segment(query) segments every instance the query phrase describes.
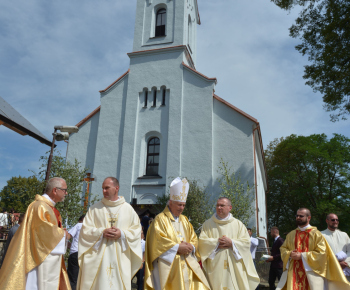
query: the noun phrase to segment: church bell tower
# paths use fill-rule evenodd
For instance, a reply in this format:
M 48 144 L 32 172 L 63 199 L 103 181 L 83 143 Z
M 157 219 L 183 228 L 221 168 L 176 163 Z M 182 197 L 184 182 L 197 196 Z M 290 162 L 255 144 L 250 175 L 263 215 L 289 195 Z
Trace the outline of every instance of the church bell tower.
M 133 48 L 133 52 L 153 50 L 162 48 L 184 46 L 188 49 L 189 60 L 185 61 L 189 65 L 194 67 L 196 60 L 196 24 L 200 24 L 200 19 L 198 9 L 197 0 L 137 0 L 137 5 Z

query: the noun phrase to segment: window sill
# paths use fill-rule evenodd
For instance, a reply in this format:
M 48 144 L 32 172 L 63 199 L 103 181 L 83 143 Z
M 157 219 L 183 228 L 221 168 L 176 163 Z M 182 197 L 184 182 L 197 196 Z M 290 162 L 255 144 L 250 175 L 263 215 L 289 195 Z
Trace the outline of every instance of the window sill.
M 155 105 L 150 106 L 153 108 L 157 106 Z
M 147 106 L 143 106 L 142 108 L 147 108 Z
M 165 104 L 161 104 L 160 107 L 165 107 L 166 105 Z
M 156 176 L 151 176 L 143 175 L 145 176 L 141 176 L 136 179 L 161 179 L 162 177 L 158 175 Z
M 165 38 L 166 36 L 167 35 L 163 35 L 159 36 L 155 36 L 149 38 L 151 39 L 160 38 Z

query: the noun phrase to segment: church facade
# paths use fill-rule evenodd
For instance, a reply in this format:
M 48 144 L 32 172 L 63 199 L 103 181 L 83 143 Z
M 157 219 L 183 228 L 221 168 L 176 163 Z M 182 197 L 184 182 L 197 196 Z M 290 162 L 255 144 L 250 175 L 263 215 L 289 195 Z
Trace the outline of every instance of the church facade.
M 126 72 L 105 89 L 100 91 L 101 105 L 76 125 L 81 129 L 70 136 L 67 159 L 71 161 L 76 158 L 84 166 L 89 168 L 95 179 L 90 188 L 92 193 L 102 196 L 101 184 L 106 176 L 116 176 L 120 182 L 120 194 L 125 197 L 127 202 L 141 204 L 155 204 L 158 196 L 166 194 L 172 179 L 178 176 L 197 180 L 214 197 L 220 193 L 218 181 L 219 176 L 218 167 L 222 158 L 243 180 L 253 186 L 255 215 L 251 219 L 251 226 L 257 229 L 258 235 L 266 237 L 266 195 L 267 185 L 260 125 L 257 120 L 224 100 L 215 94 L 216 78 L 209 78 L 196 70 L 196 28 L 200 21 L 197 0 L 137 0 L 133 51 L 129 53 L 130 65 Z

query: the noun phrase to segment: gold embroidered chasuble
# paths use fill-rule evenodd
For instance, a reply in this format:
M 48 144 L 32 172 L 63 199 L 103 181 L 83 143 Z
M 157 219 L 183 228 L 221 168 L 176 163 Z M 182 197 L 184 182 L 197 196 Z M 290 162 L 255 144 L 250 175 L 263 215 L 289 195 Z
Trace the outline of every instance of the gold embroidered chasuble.
M 158 263 L 161 289 L 172 290 L 204 290 L 211 289 L 204 274 L 202 271 L 198 262 L 200 259 L 197 246 L 198 240 L 191 224 L 185 216 L 180 215 L 178 224 L 167 206 L 155 219 L 150 226 L 147 233 L 145 257 L 145 266 L 144 289 L 155 289 L 153 282 L 154 277 L 153 268 L 153 262 Z M 182 240 L 193 245 L 196 249 L 195 253 L 196 257 L 195 259 L 192 254 L 186 255 L 182 255 L 176 254 L 172 264 L 158 258 L 164 253 L 171 249 L 174 245 L 181 243 Z
M 259 285 L 260 280 L 255 268 L 250 251 L 250 238 L 246 228 L 242 222 L 231 216 L 228 220 L 218 220 L 214 215 L 204 223 L 202 229 L 199 239 L 199 251 L 201 256 L 203 268 L 207 276 L 212 289 L 224 289 L 245 290 L 254 289 Z M 215 255 L 214 259 L 208 258 L 216 248 L 219 238 L 225 236 L 233 240 L 236 247 L 242 259 L 238 260 L 235 258 L 231 249 L 219 249 Z
M 64 237 L 64 230 L 58 227 L 58 223 L 54 212 L 52 208 L 54 205 L 48 199 L 36 194 L 35 199 L 28 207 L 23 221 L 13 238 L 9 247 L 0 271 L 0 289 L 15 290 L 26 288 L 26 274 L 41 264 Z M 71 289 L 63 258 L 62 255 L 59 275 L 59 290 Z M 38 283 L 42 282 L 39 277 Z
M 131 280 L 141 266 L 142 261 L 141 238 L 141 227 L 138 215 L 130 205 L 126 203 L 124 197 L 120 196 L 117 201 L 110 201 L 104 198 L 90 207 L 84 219 L 79 238 L 79 243 L 78 258 L 80 269 L 77 283 L 77 289 L 131 289 Z M 125 235 L 126 249 L 123 249 L 121 237 L 117 240 L 103 238 L 103 232 L 106 228 L 110 228 L 111 224 L 123 231 Z
M 299 229 L 294 230 L 288 234 L 284 243 L 280 248 L 283 265 L 284 275 L 287 275 L 286 283 L 283 285 L 279 285 L 280 289 L 287 290 L 302 290 L 317 289 L 315 285 L 312 284 L 316 282 L 312 276 L 317 277 L 322 277 L 326 279 L 327 289 L 332 290 L 350 289 L 350 285 L 347 280 L 332 250 L 323 236 L 316 228 L 310 226 L 304 232 Z M 305 270 L 302 260 L 297 260 L 297 261 L 290 259 L 290 254 L 295 249 L 303 254 L 302 256 L 312 270 L 311 272 L 305 271 Z M 286 269 L 288 261 L 289 261 L 288 269 Z M 281 279 L 283 281 L 283 275 Z

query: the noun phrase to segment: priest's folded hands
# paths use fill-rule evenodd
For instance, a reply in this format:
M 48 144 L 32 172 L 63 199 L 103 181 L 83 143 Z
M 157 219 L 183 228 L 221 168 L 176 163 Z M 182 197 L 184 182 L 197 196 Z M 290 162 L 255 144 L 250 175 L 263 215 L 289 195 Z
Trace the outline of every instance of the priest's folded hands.
M 177 253 L 181 255 L 185 255 L 190 254 L 193 250 L 193 245 L 189 243 L 185 242 L 182 241 L 179 245 L 179 247 Z
M 232 246 L 232 240 L 229 238 L 225 236 L 224 236 L 218 239 L 219 244 L 218 247 L 220 249 L 227 249 L 232 248 L 230 249 L 234 248 Z
M 113 226 L 110 228 L 108 228 L 103 231 L 103 237 L 109 239 L 114 239 L 116 240 L 120 238 L 121 237 L 121 233 L 120 229 L 117 228 Z

